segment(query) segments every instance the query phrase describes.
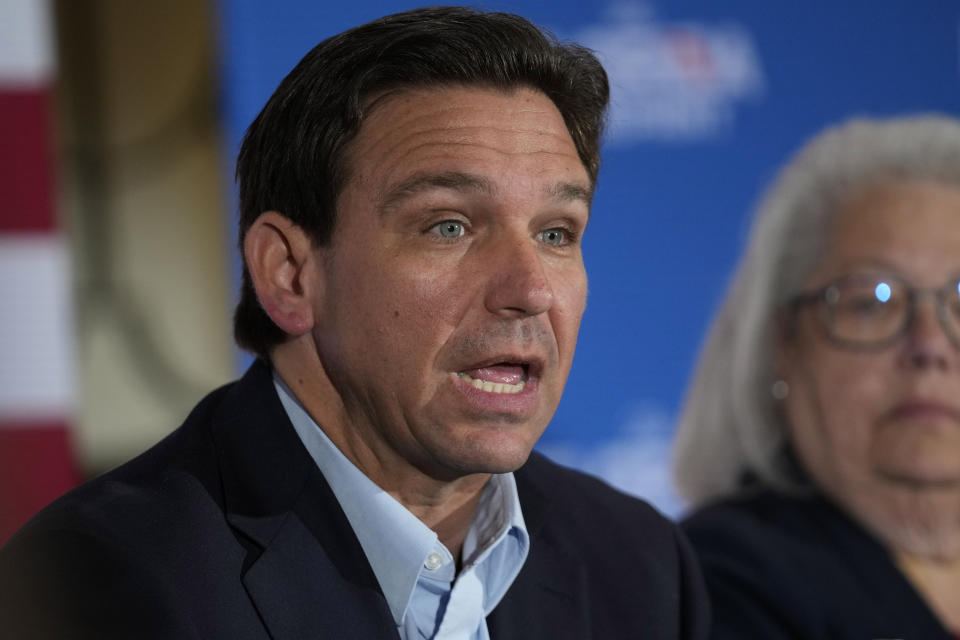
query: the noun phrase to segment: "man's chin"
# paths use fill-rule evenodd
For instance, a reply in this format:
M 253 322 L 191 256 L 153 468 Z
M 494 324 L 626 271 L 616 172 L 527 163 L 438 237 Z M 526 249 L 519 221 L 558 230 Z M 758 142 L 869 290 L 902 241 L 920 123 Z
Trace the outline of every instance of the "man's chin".
M 473 450 L 466 452 L 460 452 L 456 455 L 446 456 L 430 474 L 438 480 L 451 481 L 473 475 L 484 475 L 508 473 L 515 471 L 524 465 L 530 456 L 532 450 L 531 446 L 501 447 L 491 451 Z

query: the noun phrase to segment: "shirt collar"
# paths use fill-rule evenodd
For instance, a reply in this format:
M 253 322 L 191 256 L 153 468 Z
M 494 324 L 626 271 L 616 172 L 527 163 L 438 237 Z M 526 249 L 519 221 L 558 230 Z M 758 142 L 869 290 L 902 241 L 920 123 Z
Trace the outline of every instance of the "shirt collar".
M 476 567 L 481 580 L 485 587 L 483 607 L 485 615 L 489 615 L 503 597 L 522 567 L 529 549 L 529 537 L 522 514 L 515 478 L 512 473 L 492 475 L 482 495 L 473 521 L 465 539 L 463 551 L 464 568 Z
M 282 404 L 298 435 L 323 474 L 344 512 L 368 559 L 396 623 L 400 625 L 417 585 L 417 580 L 428 554 L 441 545 L 436 534 L 395 499 L 373 482 L 344 455 L 310 416 L 278 374 L 274 371 L 274 384 Z M 529 548 L 529 539 L 522 514 L 513 473 L 493 475 L 485 488 L 464 544 L 464 566 L 476 566 L 485 585 L 484 610 L 488 615 L 506 592 L 522 566 Z

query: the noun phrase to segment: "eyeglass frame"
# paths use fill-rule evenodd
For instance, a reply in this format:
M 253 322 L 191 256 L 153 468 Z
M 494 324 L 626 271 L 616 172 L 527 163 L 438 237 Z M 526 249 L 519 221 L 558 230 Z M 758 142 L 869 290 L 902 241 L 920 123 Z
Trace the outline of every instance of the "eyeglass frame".
M 938 287 L 917 287 L 900 275 L 886 271 L 852 273 L 841 276 L 814 290 L 800 293 L 789 299 L 786 304 L 790 312 L 791 318 L 795 318 L 801 308 L 814 303 L 823 304 L 820 325 L 826 337 L 837 346 L 857 351 L 877 351 L 887 348 L 901 338 L 913 324 L 920 299 L 929 296 L 933 296 L 938 321 L 944 334 L 955 348 L 960 349 L 960 330 L 953 330 L 948 318 L 947 301 L 948 296 L 955 292 L 960 298 L 960 274 L 955 275 Z M 870 340 L 862 341 L 842 338 L 835 335 L 834 324 L 833 303 L 829 298 L 829 292 L 845 281 L 864 276 L 878 276 L 877 282 L 892 282 L 904 286 L 907 296 L 907 310 L 900 325 L 889 337 L 875 341 Z

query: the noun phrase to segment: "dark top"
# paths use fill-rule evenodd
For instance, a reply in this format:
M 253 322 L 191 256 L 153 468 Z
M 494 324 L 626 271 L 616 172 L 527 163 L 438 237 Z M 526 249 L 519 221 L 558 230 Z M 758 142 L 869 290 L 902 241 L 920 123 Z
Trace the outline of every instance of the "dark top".
M 0 552 L 0 638 L 41 638 L 336 639 L 398 638 L 389 609 L 360 545 L 325 480 L 294 431 L 273 388 L 269 366 L 257 362 L 240 381 L 213 392 L 196 407 L 182 427 L 140 457 L 68 493 L 38 514 Z M 679 530 L 645 503 L 615 491 L 594 478 L 557 466 L 536 453 L 516 474 L 520 502 L 531 539 L 530 553 L 518 577 L 487 621 L 492 639 L 702 638 L 707 634 L 706 597 L 692 553 Z
M 681 523 L 699 557 L 713 604 L 713 638 L 755 638 L 767 640 L 847 640 L 895 639 L 908 640 L 954 640 L 898 568 L 885 548 L 832 504 L 820 497 L 788 497 L 767 492 L 757 492 L 706 506 Z

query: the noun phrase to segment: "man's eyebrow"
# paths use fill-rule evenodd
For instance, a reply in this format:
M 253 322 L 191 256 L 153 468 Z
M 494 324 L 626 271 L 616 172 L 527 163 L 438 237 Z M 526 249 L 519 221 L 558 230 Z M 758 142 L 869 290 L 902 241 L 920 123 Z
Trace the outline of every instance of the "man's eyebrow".
M 486 178 L 462 172 L 451 171 L 436 173 L 417 173 L 389 189 L 381 195 L 379 207 L 381 211 L 387 211 L 397 206 L 403 201 L 420 193 L 433 189 L 446 189 L 462 192 L 475 192 L 485 194 L 492 194 L 495 190 L 494 185 Z
M 580 201 L 585 204 L 589 208 L 592 201 L 593 192 L 592 188 L 576 183 L 565 183 L 555 184 L 549 191 L 549 195 L 554 199 L 563 202 Z

